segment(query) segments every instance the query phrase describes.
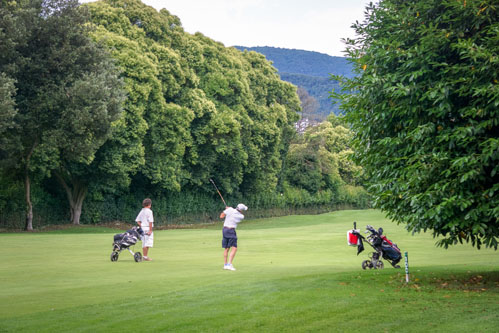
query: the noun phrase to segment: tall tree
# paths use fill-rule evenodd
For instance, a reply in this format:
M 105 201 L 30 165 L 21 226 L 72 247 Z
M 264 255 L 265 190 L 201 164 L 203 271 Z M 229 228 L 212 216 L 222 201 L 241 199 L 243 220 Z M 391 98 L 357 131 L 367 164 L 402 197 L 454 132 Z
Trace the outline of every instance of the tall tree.
M 357 78 L 344 83 L 346 89 L 356 93 L 344 97 L 343 106 L 356 134 L 355 148 L 357 161 L 364 167 L 370 190 L 376 197 L 376 206 L 387 212 L 390 217 L 399 223 L 405 223 L 408 230 L 414 232 L 432 230 L 434 236 L 444 236 L 437 244 L 447 247 L 458 242 L 469 241 L 479 249 L 482 244 L 497 249 L 499 233 L 499 138 L 499 90 L 498 86 L 499 60 L 499 6 L 496 0 L 429 0 L 413 1 L 383 0 L 367 7 L 366 21 L 353 24 L 359 38 L 347 41 L 348 53 L 354 62 Z
M 189 190 L 199 191 L 199 186 L 208 186 L 207 179 L 215 177 L 225 193 L 240 192 L 255 192 L 275 189 L 287 141 L 293 131 L 293 123 L 298 117 L 299 103 L 295 87 L 280 80 L 276 70 L 263 56 L 254 52 L 241 52 L 233 48 L 228 48 L 198 33 L 192 35 L 184 32 L 179 19 L 164 9 L 159 12 L 137 0 L 105 0 L 86 5 L 91 11 L 94 23 L 98 26 L 94 36 L 111 47 L 113 55 L 122 69 L 129 97 L 124 111 L 134 110 L 133 115 L 145 125 L 143 142 L 145 164 L 139 168 L 137 179 L 142 175 L 157 189 L 172 191 Z
M 179 100 L 184 90 L 188 90 L 192 75 L 183 59 L 173 50 L 167 46 L 171 44 L 170 38 L 178 33 L 175 24 L 179 23 L 177 19 L 163 11 L 159 13 L 153 8 L 134 0 L 130 1 L 108 1 L 87 4 L 97 28 L 92 37 L 108 46 L 122 71 L 128 96 L 124 106 L 125 121 L 118 128 L 108 144 L 99 151 L 99 156 L 106 160 L 106 164 L 113 164 L 118 173 L 113 175 L 113 171 L 100 163 L 96 164 L 96 179 L 112 179 L 123 185 L 129 185 L 130 175 L 137 172 L 139 178 L 144 178 L 149 183 L 160 189 L 179 191 L 189 174 L 185 169 L 183 160 L 186 149 L 191 146 L 191 136 L 189 127 L 194 115 L 192 110 L 179 104 Z M 106 181 L 106 191 L 115 191 L 117 187 Z M 120 155 L 124 149 L 130 153 Z M 108 155 L 113 156 L 112 161 Z
M 26 230 L 32 230 L 32 206 L 30 197 L 31 177 L 32 172 L 47 175 L 54 170 L 67 191 L 70 203 L 72 221 L 78 224 L 78 209 L 79 199 L 74 198 L 86 191 L 80 188 L 71 190 L 66 180 L 67 165 L 73 163 L 88 165 L 94 159 L 96 150 L 104 143 L 109 136 L 112 122 L 118 119 L 121 111 L 121 104 L 124 97 L 117 72 L 107 52 L 89 38 L 88 16 L 77 0 L 37 0 L 33 1 L 8 2 L 0 14 L 10 22 L 10 30 L 20 32 L 21 37 L 17 43 L 12 42 L 13 49 L 6 55 L 0 58 L 0 70 L 9 72 L 15 81 L 16 94 L 15 99 L 18 111 L 14 118 L 15 128 L 7 133 L 8 140 L 18 142 L 17 146 L 6 153 L 10 158 L 16 160 L 16 168 L 24 170 L 27 207 Z

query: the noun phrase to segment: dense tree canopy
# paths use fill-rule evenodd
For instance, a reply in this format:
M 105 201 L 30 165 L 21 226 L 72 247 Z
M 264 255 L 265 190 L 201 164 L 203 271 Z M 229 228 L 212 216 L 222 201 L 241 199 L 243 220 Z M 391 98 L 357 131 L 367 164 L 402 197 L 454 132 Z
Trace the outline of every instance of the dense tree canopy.
M 1 136 L 6 144 L 2 150 L 7 159 L 12 161 L 11 167 L 16 170 L 22 170 L 26 189 L 26 199 L 28 207 L 26 229 L 32 229 L 32 212 L 30 194 L 31 174 L 46 175 L 55 172 L 68 191 L 68 198 L 71 203 L 72 221 L 74 216 L 73 198 L 75 193 L 69 190 L 70 184 L 78 182 L 71 174 L 69 165 L 76 164 L 88 165 L 94 160 L 96 151 L 109 137 L 111 123 L 119 117 L 123 98 L 117 73 L 106 52 L 89 38 L 87 25 L 88 19 L 77 0 L 40 0 L 3 3 L 0 13 L 2 27 L 0 36 L 9 49 L 0 56 L 0 78 L 4 83 L 2 109 L 2 118 L 7 117 L 5 126 L 12 127 Z M 18 112 L 13 113 L 11 98 L 14 98 Z M 13 79 L 7 80 L 7 75 Z
M 358 175 L 361 171 L 361 168 L 353 163 L 350 158 L 353 153 L 350 147 L 350 143 L 353 133 L 341 119 L 331 114 L 327 120 L 315 126 L 308 127 L 305 132 L 293 141 L 288 152 L 286 162 L 286 181 L 292 186 L 305 189 L 311 193 L 316 193 L 320 191 L 330 191 L 337 197 L 340 187 L 346 184 L 355 186 L 357 185 Z
M 382 0 L 377 4 L 368 6 L 365 21 L 354 25 L 359 38 L 347 41 L 349 55 L 354 61 L 358 77 L 348 82 L 345 88 L 356 93 L 344 97 L 344 108 L 356 134 L 356 159 L 363 167 L 377 206 L 398 222 L 407 224 L 407 229 L 414 232 L 432 230 L 435 236 L 444 236 L 439 244 L 446 247 L 459 241 L 470 241 L 479 248 L 482 244 L 497 249 L 499 233 L 499 140 L 497 136 L 499 121 L 499 37 L 498 2 L 493 0 L 430 0 L 414 1 Z
M 292 130 L 292 123 L 298 119 L 299 102 L 295 87 L 280 80 L 275 70 L 264 57 L 254 52 L 241 52 L 235 49 L 226 47 L 198 33 L 191 35 L 184 32 L 179 19 L 164 9 L 158 12 L 136 0 L 115 0 L 92 3 L 88 5 L 97 29 L 93 37 L 110 47 L 124 74 L 129 97 L 125 107 L 126 114 L 139 120 L 146 125 L 143 129 L 144 139 L 139 143 L 143 147 L 145 162 L 139 172 L 161 188 L 178 191 L 182 188 L 205 184 L 210 177 L 216 177 L 225 191 L 230 193 L 234 191 L 255 192 L 265 189 L 273 191 L 277 184 L 282 159 L 286 150 L 285 143 Z M 129 127 L 123 130 L 135 132 L 133 128 Z

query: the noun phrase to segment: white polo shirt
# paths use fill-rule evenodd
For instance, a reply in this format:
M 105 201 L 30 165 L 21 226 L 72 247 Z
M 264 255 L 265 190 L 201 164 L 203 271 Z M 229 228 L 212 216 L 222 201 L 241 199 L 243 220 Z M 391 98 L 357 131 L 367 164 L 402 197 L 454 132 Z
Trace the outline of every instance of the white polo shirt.
M 237 228 L 237 224 L 241 222 L 244 218 L 244 215 L 240 213 L 237 209 L 230 207 L 223 212 L 226 215 L 224 223 L 224 227 L 233 228 Z
M 142 208 L 142 209 L 139 213 L 135 221 L 137 222 L 141 222 L 141 227 L 144 232 L 145 233 L 149 231 L 149 224 L 150 222 L 154 222 L 152 209 L 147 208 Z

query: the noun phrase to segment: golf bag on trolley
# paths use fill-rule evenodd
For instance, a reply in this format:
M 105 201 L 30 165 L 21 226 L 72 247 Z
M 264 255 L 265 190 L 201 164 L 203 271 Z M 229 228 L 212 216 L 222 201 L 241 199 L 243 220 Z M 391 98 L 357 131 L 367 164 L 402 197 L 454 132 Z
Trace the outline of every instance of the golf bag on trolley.
M 129 247 L 136 244 L 138 240 L 140 240 L 142 235 L 144 234 L 143 230 L 139 226 L 135 226 L 128 230 L 124 233 L 114 235 L 113 250 L 111 254 L 111 261 L 117 261 L 119 257 L 119 253 L 124 250 L 128 250 L 133 256 L 135 261 L 138 262 L 142 261 L 142 256 L 141 252 L 133 252 Z
M 375 250 L 369 254 L 369 259 L 362 262 L 362 267 L 365 271 L 366 268 L 383 269 L 384 267 L 383 258 L 387 261 L 395 268 L 400 268 L 398 264 L 402 257 L 400 249 L 383 234 L 383 228 L 376 230 L 371 226 L 367 224 L 366 229 L 367 237 L 365 237 L 360 234 L 360 230 L 356 229 L 356 222 L 354 222 L 354 229 L 347 232 L 347 237 L 348 245 L 357 246 L 357 255 L 364 251 L 364 240 Z

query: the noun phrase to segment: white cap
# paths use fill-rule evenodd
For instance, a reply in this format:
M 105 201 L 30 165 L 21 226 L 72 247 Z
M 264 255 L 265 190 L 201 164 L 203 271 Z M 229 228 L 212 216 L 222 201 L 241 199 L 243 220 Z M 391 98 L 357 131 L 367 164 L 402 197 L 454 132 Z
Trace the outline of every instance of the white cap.
M 237 205 L 236 209 L 240 211 L 245 211 L 249 208 L 248 207 L 241 203 Z

